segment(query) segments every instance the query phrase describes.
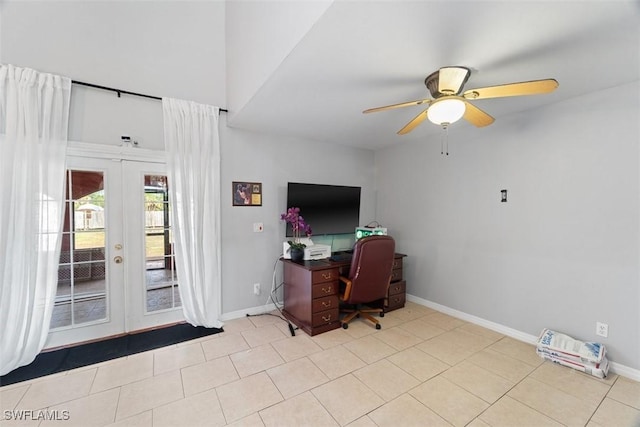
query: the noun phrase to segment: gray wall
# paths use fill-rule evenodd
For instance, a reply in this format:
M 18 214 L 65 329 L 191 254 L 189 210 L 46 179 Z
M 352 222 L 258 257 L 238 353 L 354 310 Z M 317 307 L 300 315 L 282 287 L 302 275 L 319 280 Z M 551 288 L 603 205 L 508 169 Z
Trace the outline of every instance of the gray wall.
M 452 127 L 449 134 L 450 156 L 440 156 L 440 138 L 416 144 L 410 143 L 376 153 L 378 201 L 377 216 L 392 230 L 401 251 L 408 253 L 407 285 L 409 294 L 536 336 L 547 326 L 580 339 L 601 341 L 608 346 L 612 360 L 636 369 L 640 368 L 639 207 L 639 83 L 634 83 L 603 93 L 594 93 L 544 109 L 502 118 L 488 128 L 458 131 L 464 126 Z M 609 338 L 595 336 L 596 321 L 609 323 Z M 508 189 L 508 203 L 500 203 L 500 189 Z

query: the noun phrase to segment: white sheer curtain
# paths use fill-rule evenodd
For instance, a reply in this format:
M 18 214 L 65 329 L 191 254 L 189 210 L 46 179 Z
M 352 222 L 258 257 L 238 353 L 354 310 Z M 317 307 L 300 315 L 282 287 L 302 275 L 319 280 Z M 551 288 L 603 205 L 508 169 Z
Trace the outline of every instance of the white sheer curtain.
M 194 326 L 223 327 L 219 320 L 221 291 L 220 220 L 220 149 L 218 127 L 219 107 L 163 97 L 164 138 L 167 155 L 168 181 L 174 234 L 177 274 L 181 299 L 186 320 Z
M 48 333 L 56 290 L 64 205 L 65 160 L 69 114 L 71 80 L 67 78 L 38 72 L 30 69 L 0 64 L 0 376 L 18 367 L 31 363 L 44 346 Z

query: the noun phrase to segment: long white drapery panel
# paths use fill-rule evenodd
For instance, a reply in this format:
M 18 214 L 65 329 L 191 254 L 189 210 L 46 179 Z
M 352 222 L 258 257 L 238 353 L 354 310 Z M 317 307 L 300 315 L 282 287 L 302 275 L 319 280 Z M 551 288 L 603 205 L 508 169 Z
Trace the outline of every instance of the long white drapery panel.
M 218 128 L 219 108 L 182 100 L 163 98 L 164 137 L 166 150 L 170 200 L 173 219 L 174 241 L 179 290 L 186 320 L 194 326 L 223 327 L 219 320 L 221 299 L 220 213 L 220 146 Z
M 31 363 L 44 346 L 49 330 L 57 284 L 64 205 L 65 159 L 68 131 L 71 79 L 39 72 L 30 69 L 0 64 L 0 376 L 18 367 Z

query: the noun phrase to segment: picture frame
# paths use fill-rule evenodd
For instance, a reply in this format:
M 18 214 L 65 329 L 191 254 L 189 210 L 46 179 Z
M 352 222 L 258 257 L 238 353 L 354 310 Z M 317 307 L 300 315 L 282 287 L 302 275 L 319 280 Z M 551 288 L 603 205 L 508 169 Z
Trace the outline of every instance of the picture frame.
M 262 206 L 262 183 L 256 182 L 232 181 L 232 206 Z

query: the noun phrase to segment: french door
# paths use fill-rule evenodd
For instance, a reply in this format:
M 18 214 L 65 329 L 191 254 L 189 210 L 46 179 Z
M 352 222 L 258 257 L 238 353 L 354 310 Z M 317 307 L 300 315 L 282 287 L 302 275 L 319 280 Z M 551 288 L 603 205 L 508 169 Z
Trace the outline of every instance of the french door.
M 183 320 L 173 250 L 167 179 L 163 163 L 106 158 L 73 157 L 67 159 L 65 225 L 58 274 L 58 286 L 49 336 L 45 347 L 49 348 L 111 336 Z

